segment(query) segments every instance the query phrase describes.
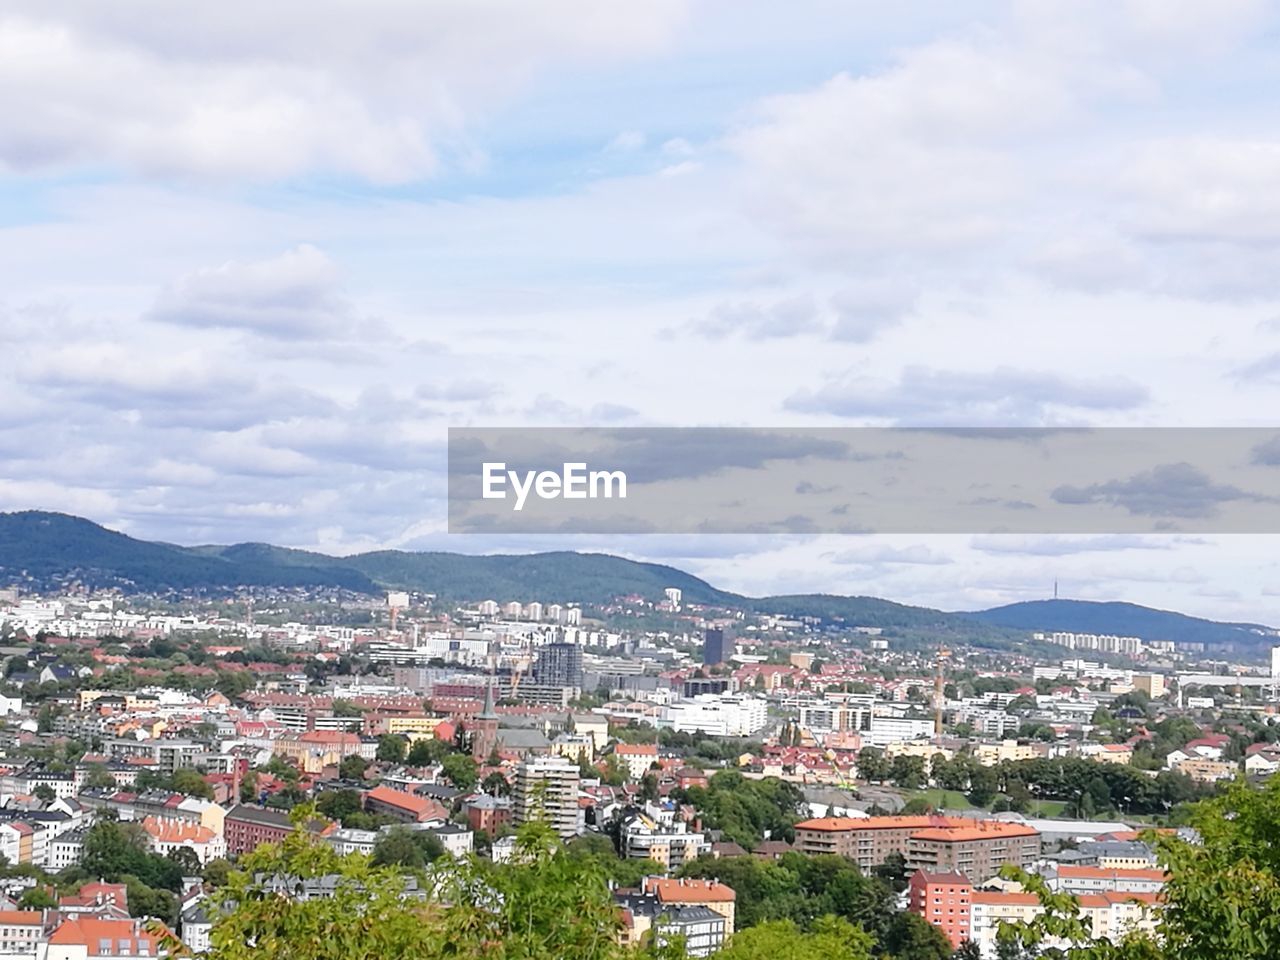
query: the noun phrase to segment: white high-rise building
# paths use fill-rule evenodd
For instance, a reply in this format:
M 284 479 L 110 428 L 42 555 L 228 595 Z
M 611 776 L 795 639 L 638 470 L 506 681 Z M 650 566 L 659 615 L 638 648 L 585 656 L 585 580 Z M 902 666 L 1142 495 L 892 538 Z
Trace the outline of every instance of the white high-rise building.
M 512 805 L 513 819 L 516 826 L 535 819 L 545 819 L 562 839 L 569 839 L 579 833 L 579 767 L 566 758 L 558 756 L 539 756 L 528 758 L 517 767 L 512 793 Z

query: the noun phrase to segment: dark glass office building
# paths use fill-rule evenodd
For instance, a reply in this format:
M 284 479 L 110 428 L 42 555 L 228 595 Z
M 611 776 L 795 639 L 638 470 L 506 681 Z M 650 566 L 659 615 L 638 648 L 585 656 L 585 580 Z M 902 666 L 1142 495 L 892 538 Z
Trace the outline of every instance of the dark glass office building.
M 704 636 L 704 643 L 703 664 L 708 665 L 723 663 L 728 660 L 734 651 L 734 642 L 720 629 L 706 629 Z

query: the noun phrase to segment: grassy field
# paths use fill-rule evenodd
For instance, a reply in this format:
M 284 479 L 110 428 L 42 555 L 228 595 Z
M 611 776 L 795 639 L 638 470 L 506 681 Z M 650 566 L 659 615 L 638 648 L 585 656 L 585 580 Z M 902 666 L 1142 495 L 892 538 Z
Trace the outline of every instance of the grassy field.
M 958 811 L 976 809 L 961 792 L 932 788 L 927 790 L 910 792 L 905 795 L 907 800 L 922 798 L 936 809 Z M 1042 800 L 1034 803 L 1025 815 L 1033 817 L 1060 817 L 1066 805 L 1066 801 L 1050 800 Z
M 936 809 L 959 810 L 974 809 L 974 805 L 969 802 L 963 793 L 935 788 L 911 792 L 906 795 L 907 800 L 921 798 Z

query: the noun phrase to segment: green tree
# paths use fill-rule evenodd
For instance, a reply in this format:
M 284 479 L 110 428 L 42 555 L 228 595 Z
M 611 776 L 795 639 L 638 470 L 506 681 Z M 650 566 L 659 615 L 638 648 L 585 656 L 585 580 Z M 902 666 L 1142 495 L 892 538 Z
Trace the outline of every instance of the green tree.
M 380 761 L 392 763 L 402 763 L 406 754 L 406 742 L 402 736 L 388 734 L 380 737 L 376 751 L 376 758 Z
M 938 929 L 916 914 L 909 912 L 899 912 L 894 916 L 880 946 L 896 960 L 950 960 L 953 951 L 949 939 Z
M 894 757 L 890 765 L 889 777 L 895 785 L 902 789 L 909 790 L 918 789 L 925 781 L 925 761 L 923 757 L 915 756 L 900 755 Z
M 714 956 L 719 960 L 848 960 L 869 960 L 873 943 L 871 937 L 864 931 L 841 918 L 825 917 L 816 923 L 813 932 L 805 933 L 790 920 L 770 921 L 735 934 L 728 945 Z
M 349 819 L 354 815 L 363 813 L 362 795 L 357 790 L 328 790 L 321 792 L 315 802 L 316 809 L 319 813 L 331 819 L 340 821 L 344 826 L 351 826 Z
M 418 831 L 414 831 L 402 826 L 396 826 L 383 833 L 375 844 L 372 860 L 374 866 L 388 866 L 392 865 L 413 869 L 419 869 L 438 858 L 444 853 L 443 846 L 437 837 Z
M 407 755 L 407 762 L 412 766 L 427 766 L 439 764 L 451 753 L 450 745 L 432 737 L 423 737 L 414 741 Z
M 205 884 L 214 889 L 224 886 L 228 883 L 232 869 L 230 862 L 222 858 L 216 858 L 211 860 L 205 865 L 201 874 Z
M 343 758 L 339 765 L 339 777 L 344 780 L 363 781 L 365 772 L 369 764 L 367 760 L 357 754 L 352 754 Z
M 257 797 L 257 771 L 249 770 L 241 780 L 239 791 L 239 799 L 241 803 L 250 803 L 255 801 Z
M 166 858 L 174 862 L 183 872 L 184 876 L 201 876 L 202 866 L 196 852 L 189 846 L 185 846 L 175 848 L 166 854 Z
M 871 782 L 881 782 L 889 779 L 890 773 L 890 765 L 881 748 L 873 747 L 864 747 L 858 754 L 857 764 L 859 775 L 864 779 Z
M 489 795 L 497 797 L 502 796 L 508 796 L 511 791 L 511 785 L 505 776 L 497 770 L 487 775 L 481 784 L 482 790 Z
M 441 763 L 443 776 L 455 787 L 463 791 L 469 791 L 475 786 L 478 780 L 477 767 L 476 763 L 471 757 L 464 754 L 448 754 Z
M 89 765 L 84 784 L 90 789 L 114 789 L 117 785 L 117 781 L 102 763 L 94 763 Z
M 521 829 L 516 860 L 510 864 L 461 863 L 435 875 L 439 896 L 425 903 L 404 897 L 405 880 L 399 867 L 379 866 L 359 855 L 340 856 L 327 844 L 299 828 L 279 844 L 265 844 L 245 856 L 225 887 L 213 894 L 217 917 L 212 932 L 208 960 L 254 960 L 276 956 L 297 960 L 350 960 L 357 957 L 393 960 L 621 960 L 625 953 L 616 941 L 618 917 L 603 874 L 591 862 L 569 859 L 545 824 L 532 823 Z M 330 896 L 305 900 L 265 895 L 255 878 L 282 876 L 297 878 L 334 877 L 337 881 Z M 301 807 L 294 815 L 300 825 L 311 812 Z
M 204 780 L 203 776 L 196 770 L 189 768 L 183 768 L 174 771 L 171 780 L 172 787 L 176 792 L 209 800 L 213 800 L 214 794 L 212 786 Z
M 37 911 L 35 910 L 53 909 L 58 907 L 58 899 L 46 886 L 38 884 L 24 892 L 19 902 L 19 909 Z
M 976 764 L 970 772 L 970 784 L 967 796 L 969 802 L 978 807 L 984 807 L 990 804 L 996 795 L 998 783 L 996 772 L 989 767 Z
M 1169 875 L 1154 937 L 1132 932 L 1120 942 L 1094 941 L 1073 897 L 1053 893 L 1041 879 L 1009 868 L 1004 873 L 1038 895 L 1046 912 L 1034 922 L 1004 925 L 1000 939 L 1011 945 L 1007 955 L 1031 954 L 1088 960 L 1270 960 L 1280 954 L 1280 846 L 1273 841 L 1280 835 L 1280 778 L 1272 778 L 1259 790 L 1239 779 L 1228 786 L 1220 796 L 1197 803 L 1189 812 L 1189 824 L 1201 838 L 1195 843 L 1172 834 L 1156 838 L 1158 857 Z M 1044 947 L 1050 940 L 1067 941 L 1066 948 Z

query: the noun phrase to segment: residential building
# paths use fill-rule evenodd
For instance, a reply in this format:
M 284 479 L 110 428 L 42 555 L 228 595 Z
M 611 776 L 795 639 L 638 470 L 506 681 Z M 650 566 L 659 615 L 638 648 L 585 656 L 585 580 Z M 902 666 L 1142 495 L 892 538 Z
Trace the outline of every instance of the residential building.
M 481 795 L 466 803 L 467 821 L 473 831 L 483 831 L 492 837 L 502 827 L 513 822 L 512 804 L 510 799 Z
M 970 937 L 970 910 L 973 887 L 967 877 L 957 872 L 944 872 L 936 873 L 920 870 L 911 875 L 908 890 L 908 909 L 939 929 L 948 939 L 955 950 Z
M 621 941 L 624 946 L 637 947 L 650 937 L 657 947 L 664 947 L 677 938 L 683 939 L 685 956 L 699 958 L 711 956 L 722 947 L 731 930 L 723 915 L 704 905 L 664 905 L 655 894 L 631 890 L 615 892 L 614 898 L 622 913 Z
M 193 851 L 201 864 L 206 864 L 212 860 L 226 857 L 227 850 L 224 837 L 210 829 L 200 825 L 148 817 L 141 822 L 142 829 L 146 832 L 153 850 L 158 854 L 165 855 L 185 847 Z
M 282 841 L 293 829 L 293 825 L 287 813 L 247 804 L 239 804 L 226 813 L 224 824 L 224 834 L 227 855 L 233 857 L 252 850 L 264 843 Z M 310 825 L 311 831 L 322 837 L 326 837 L 337 828 L 335 824 L 317 820 Z
M 1026 824 L 935 815 L 866 818 L 830 817 L 802 821 L 796 825 L 796 847 L 801 853 L 841 855 L 853 860 L 865 871 L 883 863 L 891 852 L 905 856 L 909 867 L 937 872 L 955 871 L 963 874 L 976 884 L 994 876 L 1005 862 L 1028 868 L 1039 856 L 1040 833 Z
M 1063 892 L 1077 895 L 1107 892 L 1130 893 L 1156 893 L 1161 892 L 1168 876 L 1162 869 L 1144 868 L 1109 868 L 1094 866 L 1059 864 L 1050 864 L 1040 871 L 1050 888 L 1057 892 Z
M 8 957 L 16 955 L 26 957 L 35 957 L 44 939 L 44 915 L 41 911 L 17 910 L 0 910 L 0 955 Z
M 974 890 L 970 898 L 971 902 L 970 938 L 978 947 L 984 960 L 996 960 L 998 945 L 997 935 L 1001 922 L 1022 923 L 1032 921 L 1041 914 L 1042 908 L 1038 897 L 1031 893 L 979 890 Z
M 727 930 L 731 932 L 734 928 L 735 920 L 736 894 L 732 888 L 715 880 L 645 877 L 642 886 L 642 892 L 654 895 L 664 907 L 681 906 L 705 906 L 724 918 Z
M 363 806 L 367 812 L 389 816 L 403 823 L 425 823 L 431 821 L 448 821 L 448 810 L 434 799 L 380 785 L 364 793 Z
M 996 876 L 1004 865 L 1009 864 L 1028 869 L 1040 856 L 1040 833 L 1033 828 L 1023 824 L 984 820 L 976 820 L 965 826 L 932 827 L 912 833 L 907 840 L 906 860 L 908 868 L 929 870 L 956 871 L 965 875 L 975 884 Z
M 580 821 L 578 797 L 580 773 L 577 765 L 562 757 L 538 756 L 526 759 L 517 766 L 512 792 L 513 822 L 517 827 L 533 819 L 545 819 L 561 838 L 570 838 L 579 832 Z
M 656 744 L 631 744 L 619 743 L 614 747 L 613 754 L 627 769 L 629 778 L 639 781 L 644 775 L 658 760 L 659 752 Z
M 49 937 L 47 949 L 41 960 L 136 960 L 140 958 L 168 956 L 160 947 L 162 933 L 149 931 L 149 920 L 135 919 L 101 919 L 87 916 L 68 919 L 62 922 Z
M 664 874 L 676 872 L 684 865 L 711 851 L 711 845 L 702 832 L 689 832 L 685 823 L 659 824 L 645 814 L 637 812 L 624 818 L 619 831 L 623 857 L 631 859 L 650 859 L 660 866 Z

